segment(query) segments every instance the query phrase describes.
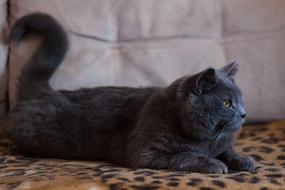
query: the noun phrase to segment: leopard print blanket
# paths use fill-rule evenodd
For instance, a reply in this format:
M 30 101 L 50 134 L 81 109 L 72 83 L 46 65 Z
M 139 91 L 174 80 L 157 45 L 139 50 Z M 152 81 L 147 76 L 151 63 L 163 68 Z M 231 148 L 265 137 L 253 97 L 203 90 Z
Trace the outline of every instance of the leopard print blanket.
M 123 168 L 106 163 L 79 161 L 71 161 L 52 159 L 41 159 L 24 157 L 15 152 L 7 140 L 0 136 L 0 190 L 16 189 L 17 190 L 48 190 L 52 189 L 59 190 L 105 190 L 109 189 L 116 190 L 130 189 L 147 190 L 170 189 L 194 189 L 205 190 L 228 189 L 251 189 L 249 190 L 285 189 L 285 121 L 281 121 L 265 125 L 247 126 L 238 134 L 237 138 L 236 149 L 241 153 L 247 155 L 251 155 L 257 163 L 257 169 L 255 173 L 241 172 L 220 175 L 216 174 L 204 174 L 174 171 L 160 170 Z

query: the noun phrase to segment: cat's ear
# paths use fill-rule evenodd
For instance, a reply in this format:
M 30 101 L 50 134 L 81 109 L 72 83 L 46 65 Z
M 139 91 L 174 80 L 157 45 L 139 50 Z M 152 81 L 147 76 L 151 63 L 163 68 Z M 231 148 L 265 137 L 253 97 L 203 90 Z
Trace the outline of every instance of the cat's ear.
M 173 84 L 175 84 L 178 82 L 180 83 L 178 91 L 178 96 L 181 98 L 187 98 L 189 97 L 189 93 L 194 93 L 192 94 L 200 95 L 206 88 L 210 88 L 213 83 L 215 83 L 216 79 L 216 73 L 215 69 L 211 68 L 209 68 L 195 75 L 191 76 L 186 76 L 174 82 Z
M 239 65 L 238 61 L 234 61 L 229 64 L 223 67 L 221 70 L 227 74 L 229 76 L 233 76 L 237 73 Z
M 208 86 L 208 85 L 213 84 L 216 80 L 216 73 L 215 69 L 211 68 L 209 68 L 203 71 L 199 74 L 198 75 L 197 79 L 196 80 L 195 92 L 199 94 L 204 90 L 202 89 Z

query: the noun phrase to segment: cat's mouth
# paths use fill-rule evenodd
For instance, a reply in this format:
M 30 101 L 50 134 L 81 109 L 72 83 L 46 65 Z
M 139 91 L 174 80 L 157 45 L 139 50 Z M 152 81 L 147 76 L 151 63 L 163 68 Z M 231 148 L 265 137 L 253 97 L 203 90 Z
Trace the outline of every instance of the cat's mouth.
M 234 132 L 240 129 L 242 126 L 244 122 L 237 123 L 235 122 L 230 122 L 228 123 L 223 122 L 219 123 L 216 127 L 216 133 L 220 133 L 218 132 L 223 131 L 225 133 L 230 132 Z
M 221 123 L 216 126 L 216 131 L 214 136 L 213 137 L 214 141 L 214 145 L 216 145 L 220 142 L 223 137 L 229 133 L 232 133 L 236 131 L 241 128 L 242 125 L 234 125 L 230 123 Z

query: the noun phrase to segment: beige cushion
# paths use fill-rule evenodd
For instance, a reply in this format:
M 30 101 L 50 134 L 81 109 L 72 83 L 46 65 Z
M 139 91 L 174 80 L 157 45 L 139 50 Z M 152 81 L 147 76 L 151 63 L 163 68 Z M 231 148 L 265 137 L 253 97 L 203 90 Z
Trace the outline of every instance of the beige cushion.
M 81 87 L 91 87 L 105 85 L 141 86 L 154 85 L 165 86 L 181 75 L 194 73 L 211 66 L 220 67 L 233 60 L 240 60 L 241 66 L 237 78 L 245 97 L 249 118 L 257 120 L 277 119 L 285 117 L 285 106 L 284 102 L 285 96 L 284 84 L 285 78 L 285 31 L 284 27 L 285 21 L 285 0 L 279 0 L 266 1 L 262 0 L 219 0 L 215 1 L 209 0 L 179 0 L 175 1 L 157 0 L 146 0 L 142 1 L 124 0 L 109 1 L 103 0 L 87 0 L 83 1 L 73 0 L 11 0 L 11 10 L 13 20 L 30 12 L 41 11 L 49 13 L 58 19 L 64 26 L 69 33 L 71 41 L 71 46 L 68 55 L 63 63 L 50 81 L 54 89 L 77 89 Z M 11 81 L 11 97 L 15 93 L 15 80 L 22 61 L 22 57 L 26 50 L 17 50 L 12 46 L 10 67 Z

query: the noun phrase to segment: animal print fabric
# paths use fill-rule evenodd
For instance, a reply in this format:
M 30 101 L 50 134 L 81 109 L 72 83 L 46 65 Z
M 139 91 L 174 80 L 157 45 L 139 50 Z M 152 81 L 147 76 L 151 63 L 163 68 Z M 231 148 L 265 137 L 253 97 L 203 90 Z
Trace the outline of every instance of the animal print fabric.
M 105 163 L 81 161 L 71 161 L 51 159 L 28 158 L 17 154 L 11 145 L 4 137 L 0 137 L 0 190 L 8 190 L 12 189 L 19 190 L 49 190 L 53 189 L 58 190 L 71 190 L 75 189 L 80 190 L 107 190 L 109 189 L 114 190 L 133 189 L 142 190 L 191 189 L 206 190 L 229 189 L 248 189 L 252 190 L 285 189 L 285 121 L 281 121 L 265 125 L 248 126 L 244 127 L 237 137 L 236 148 L 241 154 L 250 155 L 254 158 L 257 164 L 257 171 L 252 173 L 244 172 L 232 172 L 228 174 L 204 174 L 174 171 L 143 169 L 136 169 L 124 168 Z

